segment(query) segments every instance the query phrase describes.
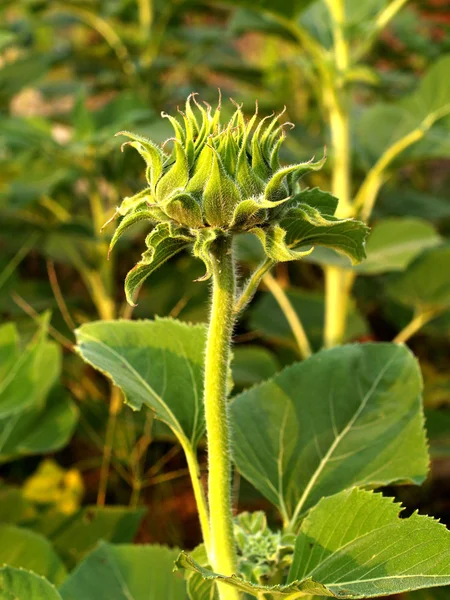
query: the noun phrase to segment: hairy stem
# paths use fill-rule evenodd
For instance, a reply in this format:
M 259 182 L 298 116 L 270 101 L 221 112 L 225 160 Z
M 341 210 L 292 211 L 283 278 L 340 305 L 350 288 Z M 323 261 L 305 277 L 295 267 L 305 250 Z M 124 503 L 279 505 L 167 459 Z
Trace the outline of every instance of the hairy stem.
M 263 281 L 276 300 L 289 324 L 295 338 L 297 344 L 300 357 L 306 359 L 312 355 L 312 350 L 308 338 L 298 315 L 294 309 L 285 292 L 277 280 L 269 272 L 264 276 Z
M 260 264 L 247 281 L 244 288 L 235 304 L 234 312 L 237 316 L 243 311 L 250 302 L 255 294 L 260 283 L 265 274 L 270 270 L 275 263 L 270 259 L 268 258 Z
M 213 282 L 211 312 L 206 350 L 205 369 L 205 393 L 204 398 L 209 460 L 208 491 L 211 538 L 210 562 L 216 572 L 226 575 L 230 575 L 236 572 L 236 553 L 234 544 L 231 493 L 231 471 L 230 438 L 227 401 L 228 373 L 230 357 L 230 349 L 234 318 L 233 314 L 235 295 L 235 282 L 234 261 L 232 252 L 231 239 L 223 237 L 218 240 L 211 251 L 211 256 L 213 263 Z M 233 588 L 223 584 L 218 584 L 220 600 L 237 600 L 240 594 Z

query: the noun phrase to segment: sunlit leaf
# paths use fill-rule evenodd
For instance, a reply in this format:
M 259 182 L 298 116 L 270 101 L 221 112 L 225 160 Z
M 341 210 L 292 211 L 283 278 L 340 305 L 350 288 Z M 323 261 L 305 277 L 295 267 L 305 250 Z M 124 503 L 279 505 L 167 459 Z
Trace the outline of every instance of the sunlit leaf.
M 78 351 L 84 359 L 109 377 L 118 386 L 122 388 L 128 403 L 135 409 L 140 409 L 144 404 L 154 411 L 157 418 L 168 424 L 177 436 L 190 441 L 194 447 L 203 434 L 204 428 L 202 401 L 203 379 L 203 359 L 206 331 L 203 325 L 194 326 L 170 319 L 158 319 L 154 321 L 133 321 L 97 322 L 84 325 L 77 330 Z
M 230 407 L 234 446 L 234 458 L 239 471 L 280 510 L 285 520 L 294 523 L 323 497 L 336 493 L 352 485 L 378 486 L 402 482 L 421 483 L 427 474 L 428 459 L 420 397 L 422 382 L 416 361 L 406 347 L 389 344 L 348 345 L 320 352 L 302 363 L 292 365 L 273 378 L 244 392 L 235 398 Z

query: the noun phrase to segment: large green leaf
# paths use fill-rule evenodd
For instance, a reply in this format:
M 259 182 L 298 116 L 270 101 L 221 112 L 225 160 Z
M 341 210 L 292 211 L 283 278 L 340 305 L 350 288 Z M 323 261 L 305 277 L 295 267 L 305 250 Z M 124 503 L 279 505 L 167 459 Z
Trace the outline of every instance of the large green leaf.
M 377 104 L 370 107 L 358 121 L 357 137 L 360 149 L 365 154 L 369 162 L 374 162 L 388 148 L 411 131 L 421 128 L 425 131 L 429 130 L 437 120 L 450 114 L 450 85 L 448 74 L 450 67 L 450 55 L 445 55 L 435 62 L 421 80 L 413 93 L 394 104 Z M 415 158 L 421 153 L 415 148 L 414 152 Z M 428 144 L 425 143 L 424 149 L 428 149 Z M 408 157 L 408 151 L 402 155 Z M 444 152 L 443 156 L 448 152 L 448 148 Z M 419 141 L 419 145 L 424 143 Z
M 10 566 L 30 570 L 37 574 L 46 577 L 52 584 L 59 585 L 64 580 L 67 574 L 66 570 L 62 562 L 55 552 L 49 541 L 41 535 L 27 529 L 17 527 L 13 525 L 8 525 L 4 524 L 0 526 L 0 537 L 1 541 L 0 550 L 0 564 L 6 564 Z
M 116 506 L 99 507 L 95 506 L 87 506 L 73 514 L 68 515 L 56 510 L 50 510 L 34 524 L 34 528 L 47 537 L 51 542 L 58 553 L 69 567 L 73 567 L 89 552 L 95 547 L 99 540 L 105 540 L 114 543 L 130 543 L 134 537 L 145 512 L 144 508 L 133 509 L 128 507 Z
M 271 586 L 256 585 L 236 575 L 226 576 L 215 573 L 199 564 L 184 552 L 178 557 L 177 566 L 198 574 L 206 580 L 224 582 L 254 596 L 269 594 L 271 598 L 298 598 L 309 595 L 354 599 L 377 597 L 423 588 L 450 584 L 450 532 L 436 520 L 414 513 L 410 518 L 399 518 L 401 507 L 380 494 L 353 488 L 331 497 L 322 499 L 303 522 L 296 542 L 292 564 L 286 584 Z
M 247 345 L 242 347 L 233 348 L 232 373 L 234 384 L 240 387 L 246 387 L 262 381 L 275 374 L 279 369 L 279 365 L 274 355 L 267 349 L 260 346 Z
M 366 247 L 366 259 L 353 268 L 360 274 L 374 275 L 392 271 L 400 271 L 405 269 L 411 261 L 425 249 L 437 245 L 441 242 L 441 238 L 432 225 L 423 219 L 412 218 L 387 218 L 377 222 L 370 232 Z M 307 260 L 324 264 L 335 264 L 345 268 L 351 268 L 351 262 L 344 256 L 340 256 L 333 252 L 320 248 L 315 250 Z
M 155 412 L 155 416 L 168 425 L 179 438 L 189 441 L 194 447 L 204 432 L 204 423 L 202 403 L 203 377 L 203 361 L 206 331 L 203 325 L 190 325 L 171 319 L 158 319 L 154 321 L 134 321 L 96 322 L 84 325 L 77 330 L 78 351 L 87 362 L 107 375 L 118 386 L 123 390 L 127 402 L 135 409 L 140 409 L 144 403 Z
M 250 327 L 269 339 L 284 344 L 295 347 L 296 342 L 288 322 L 274 297 L 269 293 L 263 292 L 250 310 Z M 322 346 L 324 323 L 324 298 L 322 294 L 291 287 L 286 293 L 289 300 L 301 320 L 309 340 L 314 349 L 318 349 Z M 368 332 L 368 326 L 363 317 L 356 308 L 352 301 L 350 304 L 345 335 L 345 341 L 352 341 Z M 270 320 L 266 316 L 270 314 Z
M 43 578 L 31 572 L 6 566 L 0 569 L 0 600 L 61 600 L 61 597 L 53 585 Z
M 61 353 L 59 348 L 55 343 L 46 341 L 47 316 L 43 318 L 39 331 L 34 338 L 23 351 L 20 350 L 18 337 L 15 325 L 10 323 L 0 326 L 0 420 L 20 413 L 24 410 L 32 406 L 42 405 L 48 392 L 53 385 L 59 375 L 61 367 Z M 7 426 L 5 420 L 0 426 L 0 439 Z
M 293 524 L 324 496 L 332 495 L 352 485 L 378 486 L 396 482 L 421 483 L 427 474 L 428 459 L 420 397 L 422 385 L 420 373 L 416 360 L 406 347 L 390 344 L 351 345 L 320 352 L 302 363 L 292 365 L 272 379 L 237 396 L 230 407 L 234 446 L 234 458 L 240 472 L 281 511 L 285 521 Z
M 256 0 L 252 2 L 252 0 L 221 0 L 220 4 L 226 3 L 240 7 L 250 8 L 255 11 L 273 13 L 282 16 L 282 17 L 293 18 L 302 12 L 313 0 L 290 0 L 286 2 L 281 2 L 278 0 Z M 216 0 L 212 0 L 214 3 Z
M 67 393 L 61 388 L 53 388 L 44 406 L 33 406 L 17 414 L 0 421 L 0 463 L 21 456 L 33 454 L 43 454 L 55 451 L 65 446 L 70 439 L 72 435 L 78 420 L 78 409 Z
M 450 584 L 450 533 L 444 526 L 431 518 L 414 513 L 410 518 L 399 518 L 400 506 L 395 504 L 392 499 L 367 491 L 352 489 L 322 500 L 303 522 L 296 544 L 293 561 L 288 580 L 292 582 L 311 578 L 325 586 L 331 595 L 341 598 L 366 598 L 398 593 L 410 590 Z
M 426 248 L 436 246 L 442 239 L 431 224 L 423 220 L 411 218 L 392 218 L 379 221 L 372 230 L 368 240 L 366 249 L 367 259 L 354 268 L 360 273 L 367 274 L 377 274 L 392 271 L 400 271 L 406 268 L 411 261 Z
M 187 600 L 186 584 L 182 576 L 173 573 L 173 564 L 178 554 L 177 550 L 161 546 L 133 545 L 116 545 L 101 543 L 77 568 L 59 589 L 64 600 Z
M 430 309 L 440 311 L 450 307 L 450 245 L 447 244 L 424 251 L 410 264 L 407 270 L 398 275 L 387 284 L 387 292 L 391 297 L 405 305 L 422 310 Z

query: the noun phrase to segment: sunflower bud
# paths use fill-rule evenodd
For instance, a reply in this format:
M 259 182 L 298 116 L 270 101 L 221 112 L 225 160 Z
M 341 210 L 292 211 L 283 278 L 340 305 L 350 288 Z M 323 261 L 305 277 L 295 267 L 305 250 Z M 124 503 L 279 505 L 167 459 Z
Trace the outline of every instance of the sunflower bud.
M 302 195 L 298 182 L 302 176 L 323 166 L 325 159 L 282 167 L 279 162 L 279 151 L 284 140 L 286 123 L 280 123 L 281 114 L 262 118 L 257 125 L 257 109 L 250 121 L 246 121 L 239 105 L 228 123 L 222 124 L 220 118 L 220 102 L 214 113 L 208 103 L 202 106 L 191 93 L 178 119 L 163 112 L 162 117 L 169 119 L 174 129 L 174 137 L 166 141 L 161 148 L 144 137 L 125 131 L 118 133 L 131 139 L 121 146 L 129 145 L 136 149 L 146 162 L 146 176 L 148 187 L 132 197 L 126 198 L 116 212 L 123 217 L 111 241 L 111 249 L 123 233 L 136 222 L 146 219 L 153 231 L 146 237 L 147 249 L 140 262 L 128 275 L 125 287 L 130 303 L 135 290 L 149 274 L 172 255 L 188 245 L 192 246 L 193 254 L 204 261 L 207 271 L 204 278 L 210 277 L 209 250 L 211 245 L 218 237 L 244 232 L 252 232 L 259 238 L 268 256 L 275 261 L 298 258 L 312 251 L 314 245 L 298 235 L 298 226 L 292 237 L 282 224 L 292 211 L 302 207 Z M 306 225 L 310 235 L 311 227 L 332 227 L 353 220 L 339 221 L 332 216 L 336 207 L 335 199 L 326 193 L 327 218 L 319 207 L 309 205 L 297 215 Z M 358 261 L 364 254 L 360 247 L 366 234 L 361 223 L 356 252 L 344 245 L 339 249 Z M 310 244 L 310 248 L 299 250 L 294 248 Z M 172 151 L 168 154 L 165 149 L 172 143 Z M 308 235 L 318 243 L 318 236 Z M 315 196 L 324 193 L 317 190 Z

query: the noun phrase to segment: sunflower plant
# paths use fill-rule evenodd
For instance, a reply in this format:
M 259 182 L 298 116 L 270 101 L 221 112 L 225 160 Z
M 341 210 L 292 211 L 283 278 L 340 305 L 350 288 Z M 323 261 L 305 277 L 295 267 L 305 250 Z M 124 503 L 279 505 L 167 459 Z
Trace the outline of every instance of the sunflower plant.
M 202 280 L 211 279 L 210 316 L 208 326 L 187 324 L 168 318 L 138 321 L 104 321 L 85 324 L 77 331 L 78 351 L 85 360 L 111 378 L 134 410 L 146 406 L 171 429 L 185 453 L 199 516 L 203 543 L 187 553 L 153 547 L 101 546 L 77 568 L 59 590 L 63 599 L 94 598 L 98 565 L 113 564 L 112 577 L 120 573 L 116 597 L 233 600 L 274 600 L 318 596 L 352 599 L 381 596 L 450 583 L 450 534 L 442 524 L 418 514 L 399 519 L 400 507 L 373 489 L 390 484 L 422 482 L 428 473 L 428 454 L 421 400 L 422 380 L 415 358 L 400 344 L 355 344 L 322 351 L 231 398 L 230 372 L 232 337 L 236 321 L 252 297 L 265 273 L 277 262 L 301 259 L 322 244 L 347 255 L 356 263 L 363 259 L 367 228 L 361 221 L 334 217 L 338 199 L 319 189 L 301 186 L 301 177 L 322 167 L 326 159 L 284 166 L 279 161 L 280 148 L 290 124 L 281 122 L 282 115 L 245 119 L 241 105 L 226 123 L 221 122 L 221 104 L 214 110 L 191 94 L 178 117 L 168 116 L 176 134 L 160 147 L 140 135 L 121 131 L 145 160 L 147 188 L 123 201 L 114 217 L 122 217 L 110 244 L 112 249 L 126 229 L 139 222 L 149 225 L 142 257 L 126 276 L 125 290 L 128 301 L 134 303 L 141 285 L 161 264 L 186 248 L 206 265 Z M 275 507 L 277 516 L 271 523 L 263 512 L 234 514 L 231 479 L 233 467 Z M 237 277 L 235 239 L 244 232 L 259 239 L 265 258 L 244 283 Z M 206 437 L 208 459 L 207 482 L 203 481 L 197 449 Z M 184 574 L 183 579 L 171 573 L 174 558 L 176 569 Z M 7 571 L 12 583 L 18 573 Z

